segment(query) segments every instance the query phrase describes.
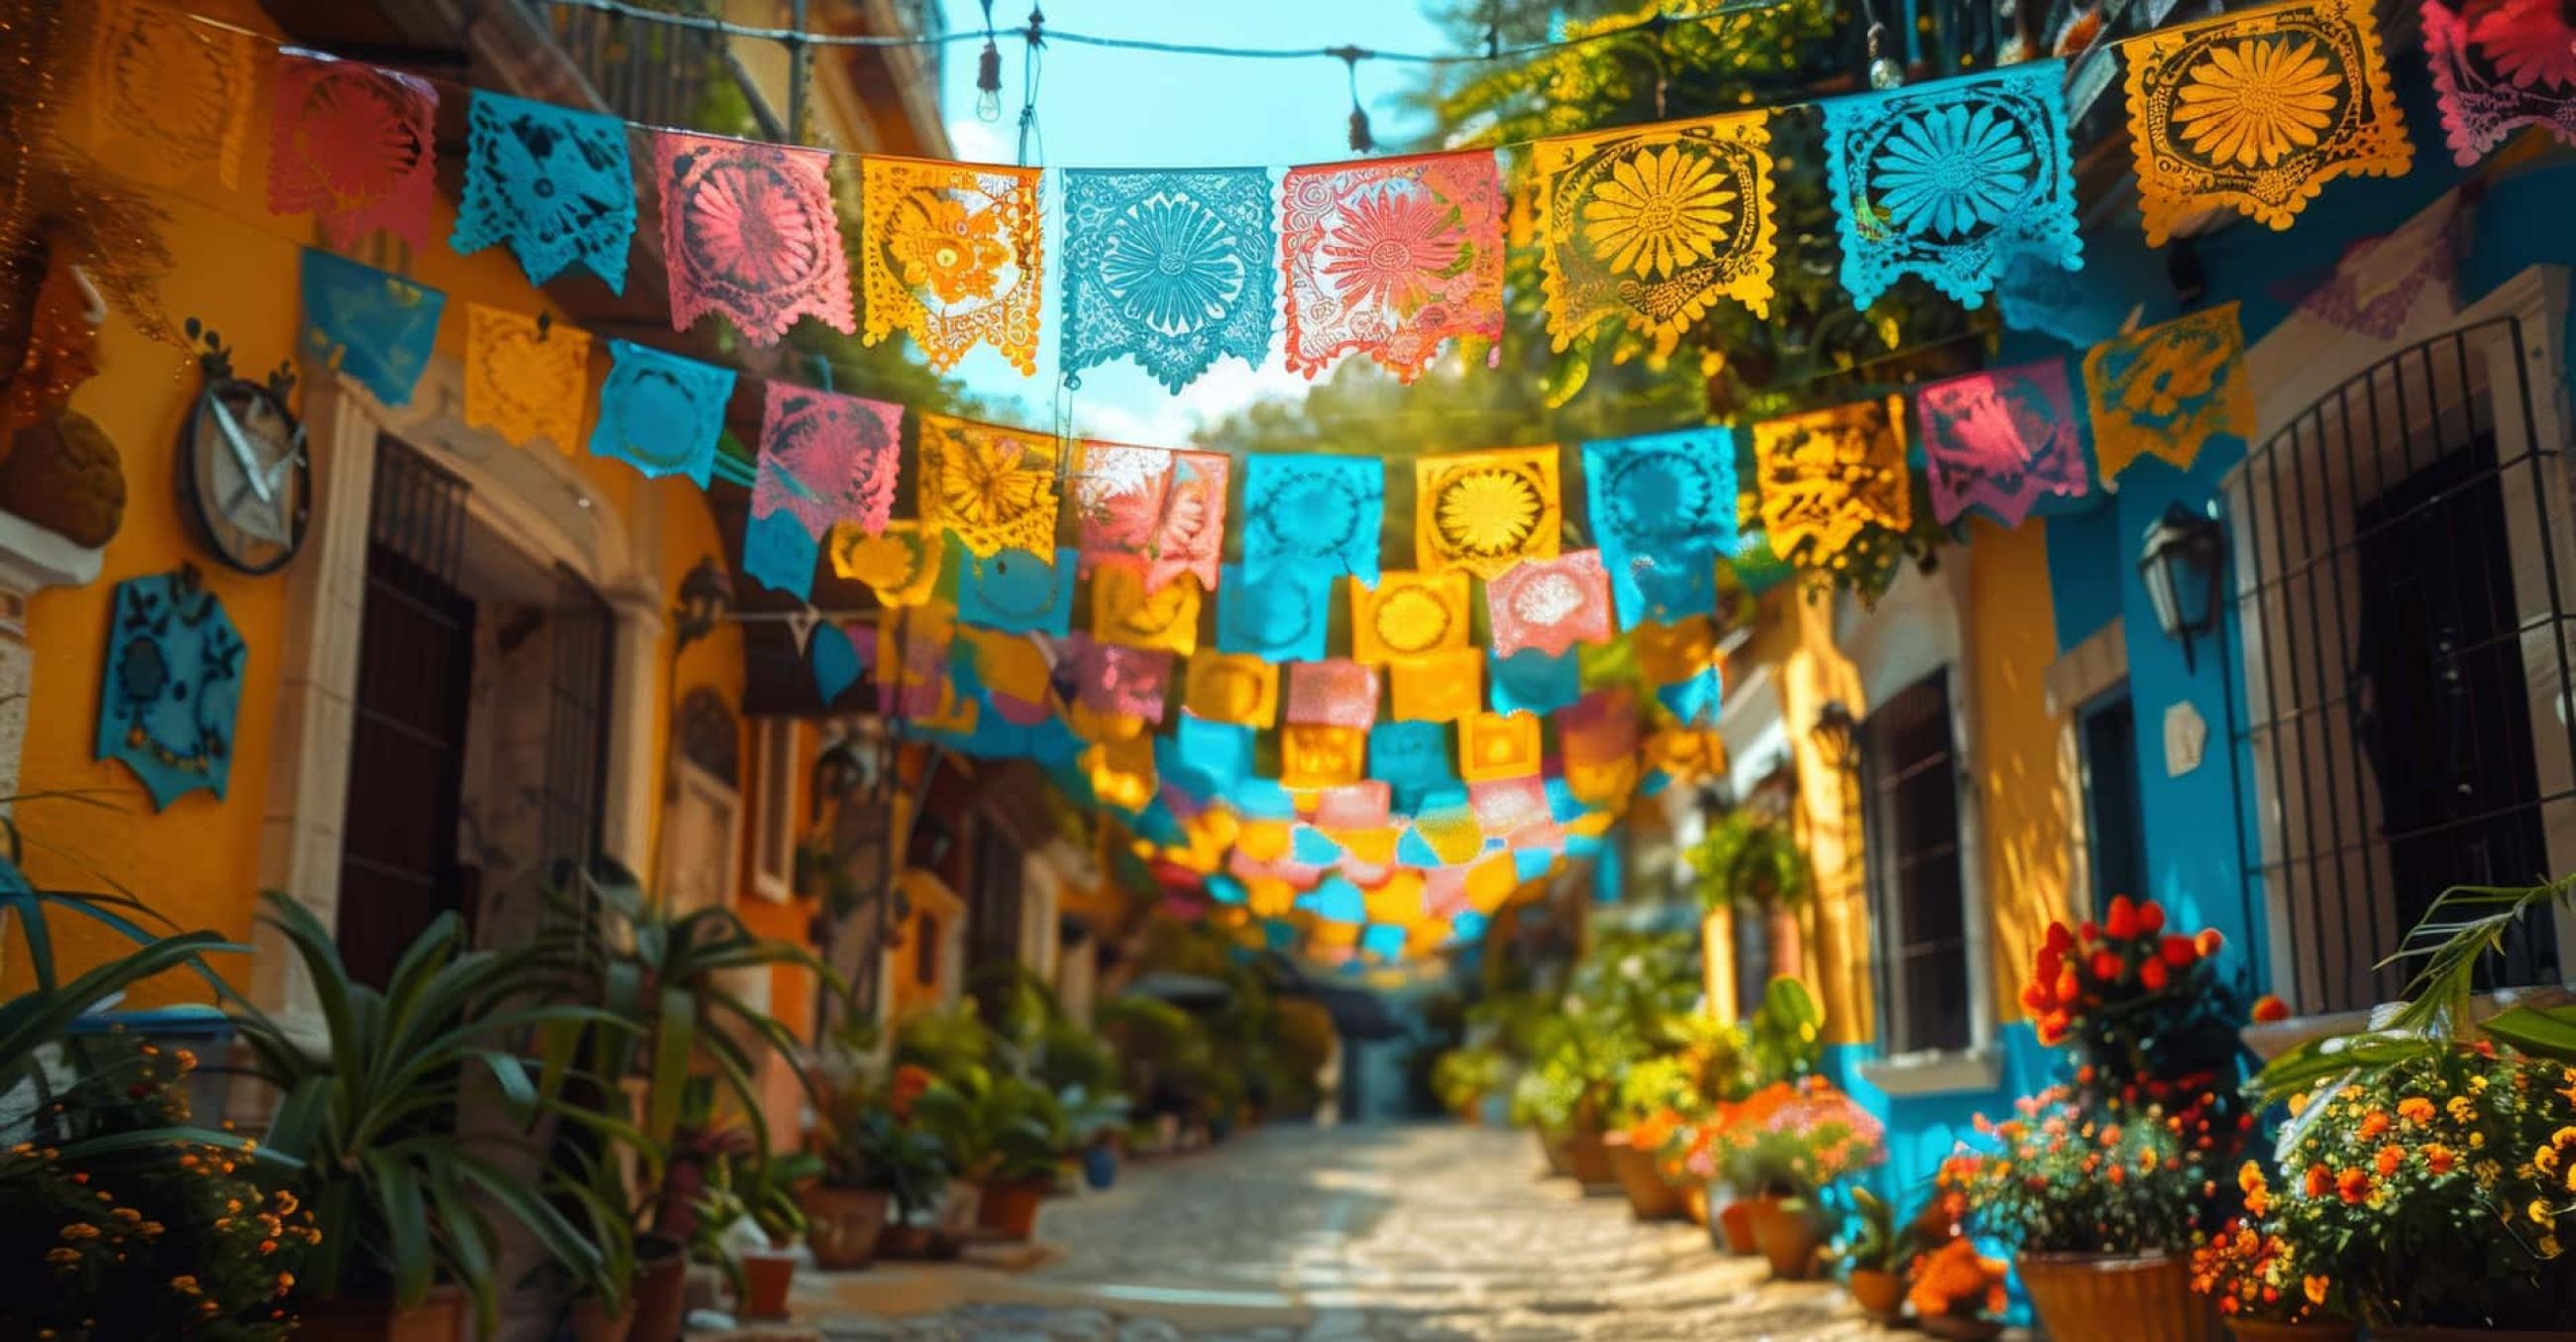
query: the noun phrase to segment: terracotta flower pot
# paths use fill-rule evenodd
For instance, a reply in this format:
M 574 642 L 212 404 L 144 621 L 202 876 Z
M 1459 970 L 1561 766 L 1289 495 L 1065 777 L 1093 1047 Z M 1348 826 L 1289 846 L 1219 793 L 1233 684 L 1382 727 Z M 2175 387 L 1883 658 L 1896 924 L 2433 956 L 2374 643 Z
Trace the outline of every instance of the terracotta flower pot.
M 2348 1320 L 2321 1320 L 2301 1322 L 2278 1322 L 2232 1319 L 2226 1324 L 2238 1342 L 2351 1342 L 2358 1337 L 2358 1325 Z M 2495 1334 L 2480 1333 L 2480 1337 L 2491 1337 Z
M 1549 1177 L 1570 1177 L 1573 1173 L 1566 1134 L 1540 1129 L 1537 1134 L 1545 1160 Z
M 633 1303 L 633 1321 L 628 1336 L 631 1342 L 675 1342 L 679 1338 L 686 1311 L 686 1254 L 673 1250 L 641 1262 Z
M 1847 1284 L 1852 1296 L 1864 1311 L 1883 1322 L 1892 1321 L 1901 1313 L 1906 1286 L 1902 1276 L 1884 1270 L 1854 1268 L 1849 1274 Z
M 2207 1302 L 2190 1288 L 2187 1259 L 2171 1254 L 2121 1255 L 2043 1253 L 2020 1255 L 2015 1264 L 2039 1318 L 2055 1342 L 2209 1342 L 2212 1333 Z
M 1040 1203 L 1052 1186 L 1052 1179 L 1034 1178 L 983 1184 L 976 1225 L 996 1238 L 1009 1242 L 1025 1242 L 1033 1236 Z
M 1606 1152 L 1616 1178 L 1628 1200 L 1635 1218 L 1642 1221 L 1680 1220 L 1687 1212 L 1678 1192 L 1662 1178 L 1653 1153 L 1631 1145 L 1623 1133 L 1605 1139 Z
M 1708 1191 L 1705 1184 L 1694 1181 L 1679 1185 L 1676 1190 L 1683 1200 L 1686 1215 L 1693 1224 L 1703 1227 L 1710 1226 L 1711 1209 Z
M 1612 1164 L 1602 1133 L 1592 1130 L 1578 1129 L 1567 1137 L 1567 1150 L 1571 1171 L 1588 1193 L 1599 1194 L 1616 1193 L 1620 1188 L 1617 1172 Z
M 1716 1218 L 1723 1245 L 1729 1254 L 1740 1257 L 1751 1256 L 1760 1251 L 1755 1235 L 1753 1203 L 1749 1200 L 1729 1201 L 1721 1207 Z
M 631 1294 L 623 1305 L 612 1314 L 597 1296 L 585 1296 L 574 1303 L 570 1318 L 571 1334 L 574 1342 L 623 1342 L 631 1335 L 635 1311 L 635 1302 Z
M 806 1238 L 819 1269 L 830 1271 L 856 1270 L 866 1267 L 876 1254 L 888 1220 L 892 1202 L 891 1195 L 882 1191 L 817 1185 L 801 1191 L 797 1200 L 807 1220 Z
M 1918 1320 L 1919 1325 L 1926 1334 L 1959 1342 L 1983 1342 L 2000 1336 L 2004 1327 L 1999 1323 L 1978 1317 L 1946 1314 L 1928 1317 Z
M 397 1307 L 390 1297 L 333 1297 L 301 1301 L 295 1337 L 330 1342 L 454 1342 L 461 1337 L 468 1310 L 464 1294 L 454 1286 L 436 1286 L 419 1305 L 406 1309 Z
M 1823 1242 L 1823 1233 L 1803 1201 L 1764 1195 L 1750 1203 L 1750 1216 L 1754 1240 L 1762 1255 L 1768 1260 L 1774 1277 L 1786 1280 L 1804 1280 L 1812 1270 L 1815 1257 Z
M 797 1264 L 797 1256 L 792 1250 L 768 1249 L 743 1253 L 744 1286 L 737 1313 L 743 1319 L 775 1320 L 787 1317 L 789 1296 Z

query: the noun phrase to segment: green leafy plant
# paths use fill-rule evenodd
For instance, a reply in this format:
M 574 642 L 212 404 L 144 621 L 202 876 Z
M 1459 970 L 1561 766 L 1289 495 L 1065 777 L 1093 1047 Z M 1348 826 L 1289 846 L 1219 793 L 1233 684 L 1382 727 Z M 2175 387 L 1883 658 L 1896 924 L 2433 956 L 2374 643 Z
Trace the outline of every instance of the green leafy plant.
M 1011 1183 L 1053 1178 L 1070 1143 L 1063 1105 L 1054 1093 L 1028 1078 L 973 1065 L 958 1075 L 934 1081 L 913 1104 L 914 1119 L 943 1143 L 951 1166 L 959 1177 L 980 1183 Z
M 468 949 L 463 921 L 451 913 L 434 920 L 397 959 L 384 990 L 351 979 L 330 932 L 299 903 L 270 893 L 264 920 L 281 933 L 312 984 L 322 1039 L 312 1048 L 298 1030 L 242 1003 L 234 1017 L 258 1075 L 281 1093 L 265 1144 L 305 1166 L 305 1197 L 322 1235 L 301 1286 L 317 1296 L 389 1293 L 399 1305 L 417 1305 L 442 1275 L 467 1291 L 487 1332 L 497 1319 L 495 1256 L 499 1233 L 486 1206 L 522 1224 L 549 1255 L 585 1284 L 606 1291 L 601 1250 L 524 1176 L 501 1161 L 510 1139 L 460 1133 L 456 1120 L 469 1084 L 479 1077 L 523 1126 L 546 1114 L 606 1131 L 627 1130 L 620 1120 L 560 1102 L 560 1071 L 532 1069 L 522 1043 L 540 1030 L 622 1029 L 622 1018 L 594 1007 L 543 1000 L 543 962 L 534 948 L 508 952 Z
M 1755 807 L 1738 807 L 1713 820 L 1701 841 L 1687 855 L 1697 879 L 1697 894 L 1704 910 L 1731 906 L 1761 913 L 1805 909 L 1813 900 L 1812 868 L 1787 823 Z
M 1771 980 L 1749 1025 L 1749 1057 L 1754 1080 L 1762 1084 L 1795 1081 L 1815 1074 L 1822 1065 L 1824 1012 L 1800 980 L 1784 975 Z
M 1864 1186 L 1854 1185 L 1849 1191 L 1853 1212 L 1845 1234 L 1830 1246 L 1830 1252 L 1847 1270 L 1901 1273 L 1921 1253 L 1932 1247 L 1919 1219 L 1897 1225 L 1894 1206 Z
M 2193 1241 L 2205 1188 L 2214 1182 L 2202 1151 L 2186 1142 L 2162 1105 L 2127 1107 L 2115 1101 L 2083 1100 L 2062 1086 L 2017 1102 L 2017 1114 L 1999 1124 L 1977 1116 L 1978 1142 L 1964 1144 L 1941 1165 L 1939 1187 L 1957 1193 L 1980 1229 L 2027 1252 L 2137 1253 L 2186 1250 Z
M 1435 1061 L 1431 1076 L 1433 1091 L 1443 1106 L 1453 1113 L 1464 1114 L 1502 1086 L 1508 1073 L 1506 1061 L 1499 1051 L 1488 1046 L 1473 1045 L 1446 1051 Z

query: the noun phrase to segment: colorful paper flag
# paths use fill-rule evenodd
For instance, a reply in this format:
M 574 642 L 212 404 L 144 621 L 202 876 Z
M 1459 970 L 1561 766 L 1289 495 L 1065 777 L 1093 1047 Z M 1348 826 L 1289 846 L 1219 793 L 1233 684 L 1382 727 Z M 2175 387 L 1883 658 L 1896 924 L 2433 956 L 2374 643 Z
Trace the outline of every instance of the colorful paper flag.
M 1364 353 L 1408 383 L 1418 378 L 1444 341 L 1464 335 L 1495 342 L 1488 360 L 1498 359 L 1503 326 L 1503 188 L 1492 151 L 1471 151 L 1290 168 L 1282 185 L 1281 253 L 1287 278 L 1285 304 L 1288 368 L 1312 378 L 1346 354 Z
M 706 312 L 720 313 L 757 347 L 776 344 L 800 316 L 811 316 L 846 334 L 856 332 L 844 249 L 828 178 L 830 155 L 821 150 L 660 130 L 653 135 L 673 329 L 683 331 Z
M 1274 202 L 1266 169 L 1177 170 L 1081 169 L 1063 171 L 1064 371 L 1072 385 L 1082 370 L 1127 356 L 1175 395 L 1228 353 L 1257 369 L 1264 361 L 1271 343 L 1277 263 Z
M 301 280 L 305 351 L 315 362 L 354 380 L 387 408 L 407 405 L 433 351 L 445 293 L 317 249 L 302 251 Z
M 2073 498 L 2087 492 L 2088 478 L 2064 363 L 2054 358 L 2036 363 L 1981 372 L 1928 385 L 1917 392 L 1916 409 L 1935 517 L 1944 524 L 1953 523 L 1972 506 L 1984 506 L 2007 526 L 2019 525 L 2041 493 Z
M 947 371 L 978 343 L 988 344 L 1027 375 L 1035 375 L 1042 280 L 1038 169 L 866 155 L 861 158 L 861 279 L 866 316 L 865 344 L 875 345 L 898 330 L 910 333 L 936 371 Z
M 622 295 L 637 212 L 625 123 L 615 118 L 474 89 L 469 104 L 467 169 L 450 246 L 463 255 L 506 240 L 531 283 L 544 284 L 578 261 Z
M 426 248 L 430 209 L 435 190 L 436 88 L 415 76 L 288 47 L 281 52 L 272 74 L 274 94 L 268 208 L 275 215 L 314 213 L 324 238 L 340 249 L 353 250 L 379 227 Z
M 682 474 L 702 488 L 707 487 L 735 377 L 733 369 L 705 364 L 613 338 L 608 342 L 613 366 L 600 395 L 600 407 L 589 444 L 592 454 L 623 459 L 650 477 Z
M 1559 656 L 1578 642 L 1604 642 L 1612 638 L 1613 595 L 1599 551 L 1583 549 L 1551 559 L 1525 562 L 1488 581 L 1487 592 L 1493 651 L 1501 657 L 1532 649 Z
M 1774 550 L 1802 566 L 1821 567 L 1871 526 L 1902 533 L 1912 522 L 1911 487 L 1897 397 L 1882 401 L 1864 401 L 1763 422 L 1754 429 L 1763 522 Z
M 1681 336 L 1723 296 L 1767 317 L 1776 255 L 1767 112 L 1757 112 L 1539 140 L 1532 150 L 1543 286 L 1553 347 L 1560 352 L 1607 320 L 1619 318 L 1662 358 L 1675 350 Z
M 541 438 L 568 455 L 581 447 L 581 417 L 587 400 L 590 335 L 576 328 L 507 310 L 468 303 L 468 334 L 464 367 L 464 418 L 467 425 L 488 428 L 521 447 Z
M 1560 536 L 1561 509 L 1556 446 L 1547 446 L 1432 455 L 1415 459 L 1417 495 L 1415 527 L 1418 566 L 1428 572 L 1456 566 L 1490 580 L 1517 563 L 1556 555 Z
M 2096 346 L 2084 358 L 2084 377 L 2100 479 L 2112 483 L 2140 455 L 2154 455 L 2188 471 L 2206 440 L 2224 434 L 2249 439 L 2255 431 L 2255 403 L 2242 363 L 2243 341 L 2236 303 L 2215 306 Z

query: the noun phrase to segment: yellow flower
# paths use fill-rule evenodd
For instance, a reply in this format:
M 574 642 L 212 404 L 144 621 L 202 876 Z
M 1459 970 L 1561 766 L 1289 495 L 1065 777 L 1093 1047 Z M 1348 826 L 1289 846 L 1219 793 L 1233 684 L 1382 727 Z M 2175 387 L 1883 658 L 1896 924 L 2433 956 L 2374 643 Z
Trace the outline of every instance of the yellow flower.
M 2535 1198 L 2525 1208 L 2526 1214 L 2534 1224 L 2548 1226 L 2554 1221 L 2555 1211 L 2545 1198 Z
M 2446 1103 L 2446 1109 L 2453 1122 L 2466 1123 L 2473 1121 L 2476 1116 L 2476 1108 L 2473 1100 L 2466 1096 L 2454 1096 Z
M 2493 1159 L 2487 1159 L 2476 1162 L 2472 1167 L 2472 1171 L 2478 1183 L 2483 1187 L 2491 1187 L 2501 1179 L 2503 1172 L 2501 1165 Z
M 1658 280 L 1713 254 L 1727 224 L 1733 219 L 1734 193 L 1722 187 L 1712 160 L 1674 145 L 1621 159 L 1582 209 L 1588 241 L 1607 254 L 1610 269 Z
M 2184 141 L 2216 163 L 2245 167 L 2274 165 L 2300 149 L 2316 145 L 2335 112 L 2339 79 L 2313 40 L 2256 38 L 2212 48 L 2207 60 L 2194 67 L 2171 115 Z
M 1513 553 L 1528 539 L 1543 510 L 1543 503 L 1529 482 L 1517 473 L 1501 470 L 1477 471 L 1453 481 L 1442 490 L 1438 511 L 1439 528 L 1462 550 L 1476 554 L 1499 555 Z
M 2544 1261 L 2553 1260 L 2561 1255 L 2562 1249 L 2560 1242 L 2554 1234 L 2545 1234 L 2540 1236 L 2536 1245 L 2537 1256 Z

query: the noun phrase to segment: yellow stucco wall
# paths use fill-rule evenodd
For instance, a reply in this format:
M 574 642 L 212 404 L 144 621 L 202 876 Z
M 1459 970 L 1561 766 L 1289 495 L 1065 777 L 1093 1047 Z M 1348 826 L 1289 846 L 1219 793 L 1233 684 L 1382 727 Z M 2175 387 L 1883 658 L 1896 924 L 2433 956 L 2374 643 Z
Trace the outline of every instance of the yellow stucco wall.
M 2050 711 L 2043 680 L 2057 653 L 2043 518 L 2009 530 L 1979 519 L 1972 527 L 1966 643 L 1973 680 L 1975 736 L 1970 757 L 1980 804 L 1982 880 L 1991 915 L 1992 980 L 1996 1021 L 2009 1021 L 2025 1015 L 2019 999 L 2033 956 L 2049 921 L 2066 916 L 2069 903 L 2070 817 L 2075 804 L 2058 758 L 2065 717 Z
M 99 375 L 79 389 L 72 407 L 94 418 L 121 452 L 128 497 L 124 521 L 95 583 L 37 594 L 27 614 L 35 675 L 19 790 L 99 793 L 118 809 L 38 801 L 19 806 L 31 879 L 71 890 L 123 886 L 177 925 L 246 937 L 256 904 L 261 818 L 267 803 L 287 590 L 285 574 L 249 578 L 223 568 L 198 546 L 180 512 L 173 485 L 179 436 L 202 382 L 190 354 L 148 340 L 117 315 L 100 332 Z M 193 792 L 157 815 L 124 766 L 92 758 L 112 586 L 128 578 L 164 572 L 194 561 L 249 645 L 227 797 Z M 257 378 L 296 352 L 299 249 L 318 240 L 307 220 L 269 216 L 264 203 L 268 114 L 261 104 L 235 189 L 224 189 L 209 173 L 175 190 L 153 189 L 174 263 L 158 284 L 162 307 L 174 323 L 194 315 L 224 336 L 238 374 Z M 594 500 L 650 545 L 666 608 L 682 577 L 704 555 L 732 563 L 703 495 L 685 479 L 646 480 L 624 464 L 577 453 L 572 463 Z M 424 250 L 382 238 L 357 257 L 447 293 L 437 352 L 449 360 L 463 355 L 467 302 L 561 313 L 527 282 L 506 247 L 460 257 L 444 244 L 454 222 L 453 200 L 439 198 Z M 739 704 L 744 674 L 740 632 L 729 626 L 681 655 L 678 693 L 703 685 Z M 120 945 L 112 936 L 59 922 L 64 968 L 81 968 Z M 169 975 L 133 993 L 133 1006 L 209 999 L 202 982 Z M 666 758 L 671 718 L 660 668 L 669 666 L 666 634 L 651 689 L 656 761 Z M 260 31 L 275 31 L 249 0 L 220 0 L 196 6 Z M 760 927 L 802 940 L 803 916 L 773 905 Z M 24 963 L 0 959 L 0 991 L 23 980 Z M 76 140 L 88 117 L 76 106 L 60 122 Z M 221 966 L 237 984 L 249 982 L 239 956 Z M 593 390 L 607 367 L 604 349 L 593 354 Z M 656 826 L 662 793 L 657 765 L 652 793 Z M 752 778 L 748 727 L 742 777 Z

